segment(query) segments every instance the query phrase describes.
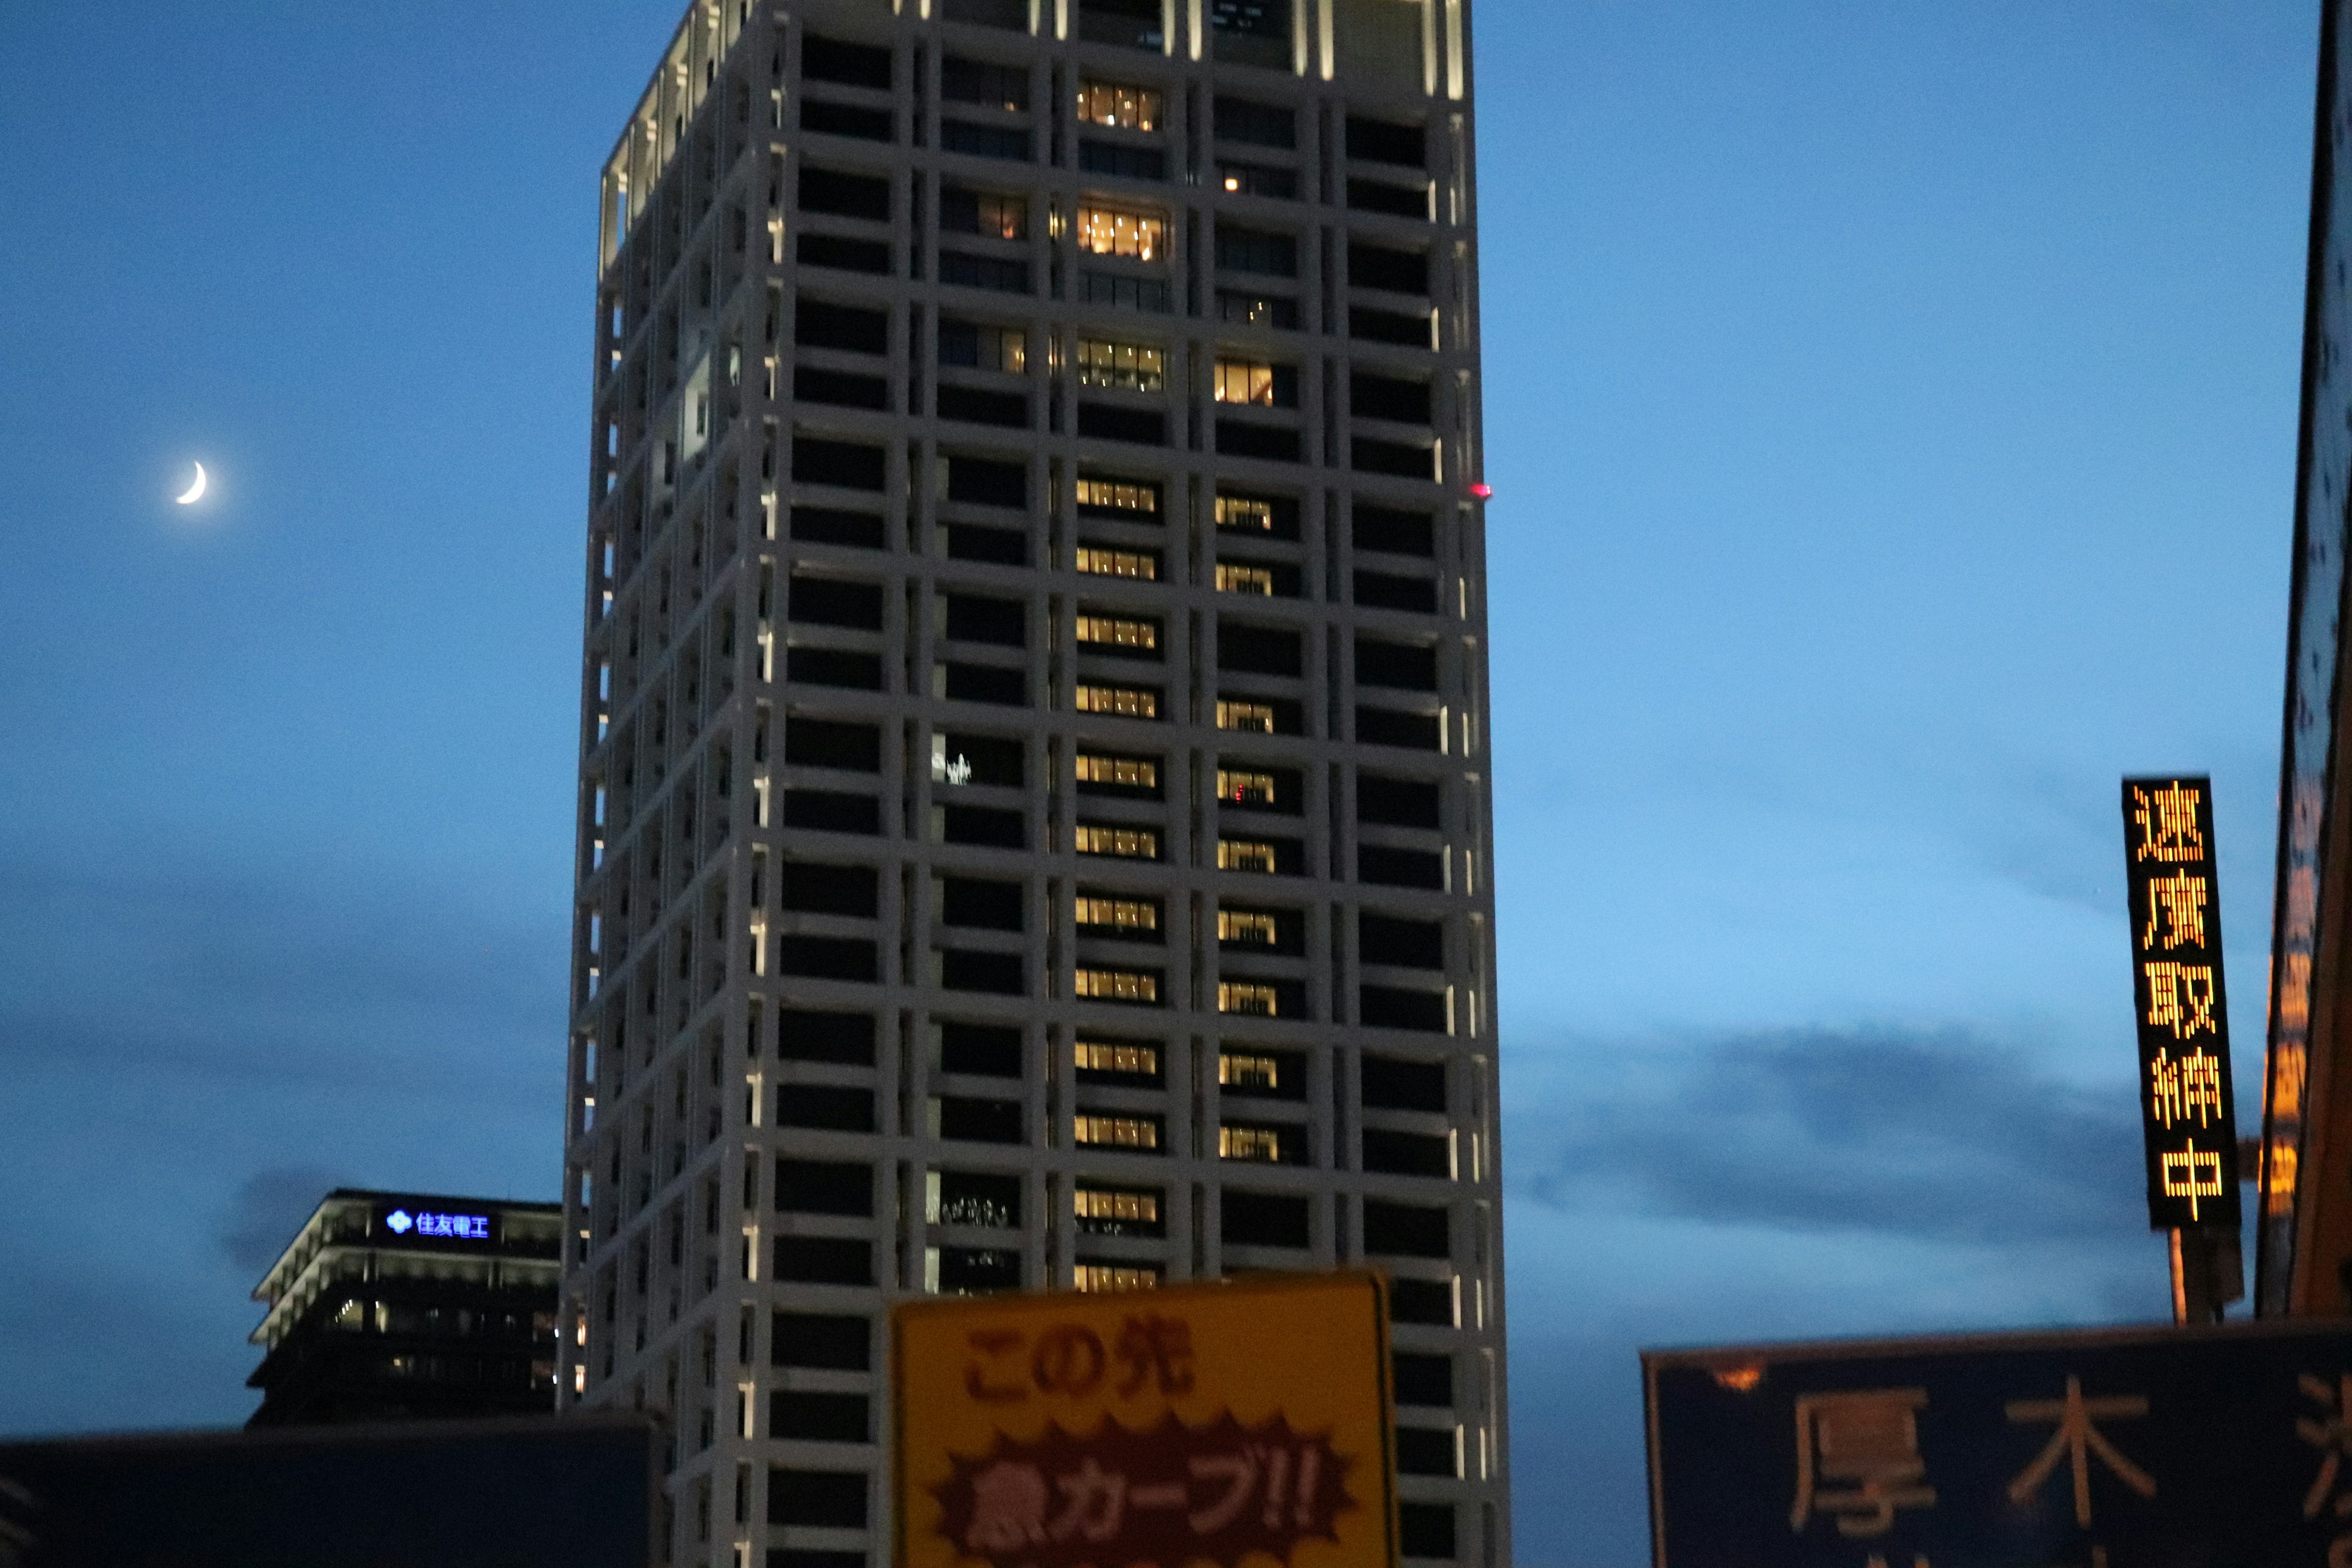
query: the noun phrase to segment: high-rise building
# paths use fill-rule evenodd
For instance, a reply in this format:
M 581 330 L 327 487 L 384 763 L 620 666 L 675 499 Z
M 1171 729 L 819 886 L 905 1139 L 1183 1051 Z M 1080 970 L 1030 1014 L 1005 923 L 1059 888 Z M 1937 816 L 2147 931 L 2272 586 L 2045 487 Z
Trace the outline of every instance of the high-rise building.
M 1469 17 L 1459 0 L 697 0 L 604 168 L 594 376 L 569 1121 L 563 1396 L 569 1406 L 657 1408 L 677 1433 L 669 1529 L 677 1561 L 789 1568 L 879 1568 L 890 1552 L 883 1483 L 885 1306 L 897 1296 L 1014 1289 L 1118 1290 L 1252 1271 L 1372 1265 L 1392 1274 L 1405 1555 L 1495 1567 L 1508 1561 Z
M 248 1425 L 262 1427 L 429 1417 L 512 1415 L 551 1413 L 556 1406 L 556 1322 L 562 1259 L 562 1212 L 558 1205 L 338 1189 L 324 1197 L 254 1290 L 267 1313 L 250 1337 L 267 1354 L 247 1382 L 265 1395 Z
M 2352 336 L 2352 160 L 2345 151 L 2352 119 L 2352 3 L 2326 0 L 2320 8 L 2317 83 L 2279 821 L 2255 1306 L 2259 1315 L 2337 1315 L 2352 1310 L 2352 963 L 2347 963 L 2346 922 L 2352 918 L 2352 776 L 2342 744 L 2352 687 L 2345 679 L 2346 550 L 2352 545 L 2352 380 L 2346 374 Z

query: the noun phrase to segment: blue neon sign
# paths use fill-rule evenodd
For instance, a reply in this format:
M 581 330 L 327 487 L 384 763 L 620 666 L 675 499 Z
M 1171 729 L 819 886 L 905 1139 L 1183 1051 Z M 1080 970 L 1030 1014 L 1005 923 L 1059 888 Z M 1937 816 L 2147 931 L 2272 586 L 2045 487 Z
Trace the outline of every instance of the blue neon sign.
M 417 1236 L 452 1239 L 487 1240 L 490 1238 L 489 1217 L 486 1215 L 419 1211 L 413 1215 L 405 1210 L 396 1209 L 385 1217 L 384 1225 L 395 1235 L 404 1237 L 413 1229 Z

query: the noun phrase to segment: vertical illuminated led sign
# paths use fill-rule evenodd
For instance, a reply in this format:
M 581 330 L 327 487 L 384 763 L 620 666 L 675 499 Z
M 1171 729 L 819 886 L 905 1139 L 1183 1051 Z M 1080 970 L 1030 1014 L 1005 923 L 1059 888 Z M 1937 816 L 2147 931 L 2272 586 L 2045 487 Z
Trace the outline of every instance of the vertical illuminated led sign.
M 2234 1231 L 2240 1219 L 2237 1160 L 2210 779 L 2193 777 L 2126 778 L 2122 785 L 2148 1207 L 2154 1228 L 2215 1227 Z

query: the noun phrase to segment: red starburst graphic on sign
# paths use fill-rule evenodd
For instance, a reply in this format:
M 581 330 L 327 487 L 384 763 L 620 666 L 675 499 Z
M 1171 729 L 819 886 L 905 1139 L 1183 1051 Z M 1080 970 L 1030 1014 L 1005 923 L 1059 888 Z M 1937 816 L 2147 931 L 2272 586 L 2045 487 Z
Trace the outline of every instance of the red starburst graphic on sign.
M 1050 1424 L 1042 1437 L 1024 1443 L 999 1435 L 988 1455 L 953 1458 L 951 1478 L 932 1489 L 943 1510 L 937 1529 L 962 1555 L 1005 1568 L 1125 1568 L 1205 1560 L 1234 1568 L 1246 1553 L 1263 1552 L 1286 1563 L 1302 1539 L 1337 1540 L 1336 1517 L 1359 1504 L 1343 1484 L 1352 1461 L 1332 1450 L 1328 1433 L 1298 1434 L 1281 1414 L 1255 1427 L 1244 1427 L 1227 1411 L 1204 1427 L 1187 1427 L 1171 1415 L 1156 1427 L 1137 1433 L 1110 1421 L 1084 1436 Z

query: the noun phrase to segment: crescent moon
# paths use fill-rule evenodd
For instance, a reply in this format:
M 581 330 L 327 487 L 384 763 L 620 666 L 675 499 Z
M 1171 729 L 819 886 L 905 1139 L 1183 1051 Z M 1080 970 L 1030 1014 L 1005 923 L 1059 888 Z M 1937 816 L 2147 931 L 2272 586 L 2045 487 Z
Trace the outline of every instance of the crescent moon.
M 203 497 L 207 488 L 207 475 L 201 461 L 194 464 L 194 477 L 187 489 L 174 498 L 176 503 L 184 506 L 192 504 Z

